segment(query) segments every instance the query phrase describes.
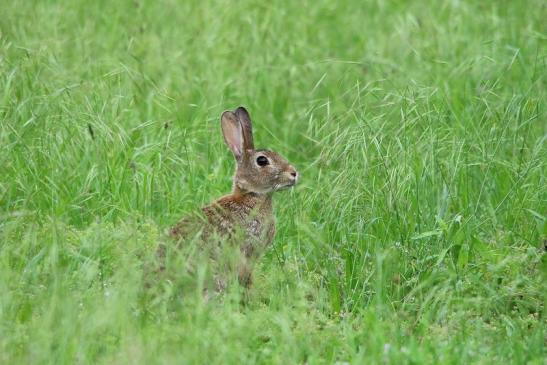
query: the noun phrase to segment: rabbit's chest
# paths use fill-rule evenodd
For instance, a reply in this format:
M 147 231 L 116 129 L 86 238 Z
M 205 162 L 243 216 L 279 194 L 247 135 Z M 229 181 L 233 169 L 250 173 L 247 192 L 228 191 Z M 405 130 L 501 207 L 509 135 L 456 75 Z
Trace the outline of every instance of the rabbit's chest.
M 273 234 L 275 230 L 275 223 L 273 219 L 267 219 L 269 220 L 252 218 L 243 223 L 246 227 L 247 234 L 253 238 L 257 239 L 264 242 L 266 246 L 270 244 L 273 239 Z
M 242 252 L 247 257 L 259 257 L 272 242 L 275 234 L 275 222 L 273 217 L 256 216 L 244 214 L 233 216 L 227 219 L 221 219 L 215 222 L 217 227 L 217 232 L 222 232 L 228 237 L 237 240 Z
M 256 256 L 260 256 L 267 247 L 272 243 L 275 232 L 275 221 L 272 219 L 267 220 L 261 219 L 250 219 L 241 224 L 245 226 L 245 236 L 244 243 L 242 247 L 242 250 L 247 257 Z
M 246 256 L 260 256 L 264 249 L 272 243 L 275 233 L 275 223 L 271 201 L 256 201 L 252 199 L 244 199 L 237 201 L 231 199 L 225 201 L 221 200 L 219 201 L 221 209 L 216 209 L 209 211 L 209 217 L 213 224 L 218 227 L 217 230 L 231 236 L 236 239 L 241 239 L 241 248 Z

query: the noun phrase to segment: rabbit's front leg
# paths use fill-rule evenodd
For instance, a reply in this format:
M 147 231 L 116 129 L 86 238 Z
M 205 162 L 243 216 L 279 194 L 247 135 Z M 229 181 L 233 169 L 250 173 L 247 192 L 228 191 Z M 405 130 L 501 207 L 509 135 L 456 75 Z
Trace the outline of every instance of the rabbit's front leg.
M 244 257 L 242 257 L 242 260 L 239 265 L 238 272 L 238 280 L 241 286 L 246 287 L 244 288 L 248 289 L 251 287 L 252 283 L 252 266 L 250 262 Z

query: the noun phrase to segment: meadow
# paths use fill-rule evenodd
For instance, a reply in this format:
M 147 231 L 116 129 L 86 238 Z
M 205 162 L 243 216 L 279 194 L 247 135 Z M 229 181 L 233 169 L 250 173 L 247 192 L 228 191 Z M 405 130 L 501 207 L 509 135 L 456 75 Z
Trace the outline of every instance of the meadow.
M 0 364 L 546 364 L 547 234 L 546 70 L 547 8 L 543 1 L 381 1 L 172 1 L 2 1 L 0 15 Z M 147 269 L 167 228 L 183 216 L 230 190 L 234 162 L 220 135 L 220 112 L 243 104 L 253 116 L 256 145 L 278 151 L 297 167 L 302 177 L 297 188 L 274 195 L 278 229 L 275 241 L 257 267 L 254 286 L 247 295 L 236 286 L 208 303 L 184 275 L 153 279 Z

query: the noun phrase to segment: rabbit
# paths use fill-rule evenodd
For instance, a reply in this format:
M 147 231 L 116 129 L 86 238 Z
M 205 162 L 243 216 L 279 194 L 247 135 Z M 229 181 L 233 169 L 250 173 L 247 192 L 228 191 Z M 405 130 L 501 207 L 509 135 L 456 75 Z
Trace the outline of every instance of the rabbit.
M 221 125 L 224 141 L 235 157 L 236 165 L 231 193 L 202 208 L 200 214 L 185 217 L 168 231 L 169 236 L 182 244 L 199 231 L 201 242 L 208 242 L 209 247 L 234 244 L 239 250 L 235 266 L 240 285 L 250 289 L 252 282 L 252 271 L 254 263 L 258 260 L 267 247 L 271 245 L 275 235 L 275 219 L 273 211 L 272 196 L 274 192 L 295 186 L 300 178 L 296 168 L 277 153 L 266 149 L 255 149 L 250 115 L 244 107 L 240 106 L 234 111 L 224 111 L 221 116 Z M 224 290 L 226 286 L 222 273 L 217 273 L 215 279 L 217 292 Z M 210 256 L 214 260 L 218 261 L 225 251 L 214 248 Z

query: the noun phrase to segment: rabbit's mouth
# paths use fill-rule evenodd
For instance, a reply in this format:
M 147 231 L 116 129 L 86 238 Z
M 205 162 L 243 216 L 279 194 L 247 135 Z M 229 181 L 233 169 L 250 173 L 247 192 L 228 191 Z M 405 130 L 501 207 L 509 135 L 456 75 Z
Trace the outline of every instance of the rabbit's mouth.
M 297 180 L 291 180 L 293 181 L 289 181 L 283 184 L 277 184 L 277 186 L 275 188 L 276 191 L 283 190 L 285 190 L 290 189 L 290 188 L 295 186 L 297 182 Z

